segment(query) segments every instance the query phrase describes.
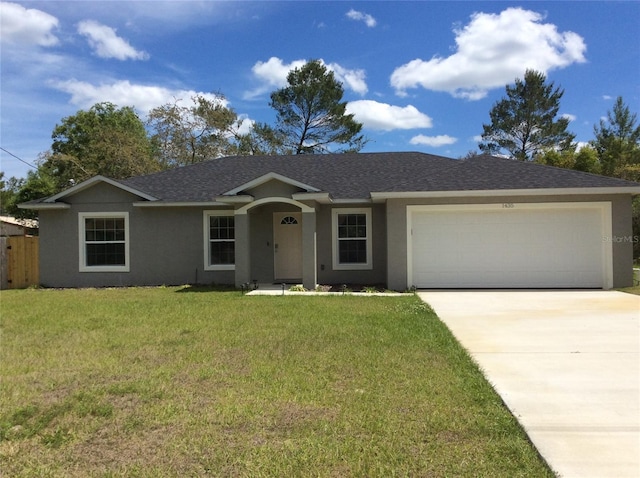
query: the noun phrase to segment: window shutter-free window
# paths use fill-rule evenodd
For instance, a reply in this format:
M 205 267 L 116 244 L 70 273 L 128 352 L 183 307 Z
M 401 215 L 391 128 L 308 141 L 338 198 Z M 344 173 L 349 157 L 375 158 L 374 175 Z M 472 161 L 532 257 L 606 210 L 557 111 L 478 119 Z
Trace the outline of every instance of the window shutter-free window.
M 79 214 L 79 268 L 81 272 L 129 272 L 129 239 L 128 213 L 105 212 L 97 213 L 84 212 Z
M 333 245 L 333 267 L 337 270 L 362 269 L 372 269 L 371 209 L 366 208 L 358 208 L 356 209 L 334 209 L 332 213 Z
M 233 211 L 204 211 L 204 266 L 205 270 L 231 270 L 235 269 L 235 219 Z

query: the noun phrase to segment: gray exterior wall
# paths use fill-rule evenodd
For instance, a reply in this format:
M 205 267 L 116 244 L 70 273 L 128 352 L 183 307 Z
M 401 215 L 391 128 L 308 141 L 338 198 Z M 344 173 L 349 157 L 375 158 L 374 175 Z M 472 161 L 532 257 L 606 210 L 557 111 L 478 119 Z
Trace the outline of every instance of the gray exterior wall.
M 233 271 L 204 271 L 203 230 L 203 211 L 213 208 L 200 207 L 150 208 L 134 207 L 132 203 L 138 200 L 136 196 L 102 183 L 64 199 L 72 206 L 66 210 L 41 210 L 39 214 L 41 223 L 40 256 L 40 282 L 45 287 L 88 287 L 150 285 L 175 285 L 191 283 L 209 283 L 232 284 L 234 280 Z M 130 272 L 79 272 L 78 212 L 128 211 L 130 228 Z
M 317 248 L 318 282 L 322 284 L 361 284 L 365 285 L 378 284 L 386 284 L 387 268 L 387 248 L 386 205 L 380 204 L 363 203 L 365 204 L 325 205 L 316 205 L 317 227 Z M 332 210 L 343 208 L 370 208 L 372 221 L 372 244 L 373 268 L 369 270 L 333 270 L 332 244 L 333 240 L 332 233 Z
M 99 287 L 112 286 L 200 284 L 237 284 L 236 271 L 204 271 L 203 211 L 217 209 L 212 207 L 137 207 L 132 204 L 140 199 L 136 196 L 104 183 L 99 184 L 64 199 L 71 207 L 65 210 L 40 210 L 41 224 L 40 256 L 41 284 L 47 287 Z M 372 210 L 373 270 L 332 271 L 332 206 L 316 204 L 316 213 L 303 214 L 303 221 L 313 221 L 303 228 L 303 241 L 309 254 L 302 259 L 308 287 L 314 287 L 312 277 L 316 277 L 317 283 L 328 284 L 356 283 L 363 284 L 383 284 L 386 280 L 386 217 L 384 204 L 349 205 L 348 207 L 366 207 Z M 79 259 L 78 216 L 79 212 L 129 212 L 130 243 L 130 272 L 79 272 Z M 273 202 L 250 209 L 247 215 L 250 239 L 236 237 L 236 270 L 249 270 L 246 280 L 271 283 L 274 276 L 273 233 L 273 213 L 278 212 L 299 212 L 300 209 L 290 204 Z M 289 196 L 298 189 L 272 181 L 250 191 L 260 197 Z M 248 250 L 248 260 L 237 256 L 244 250 Z
M 611 237 L 602 240 L 613 240 L 613 288 L 632 286 L 633 243 L 631 221 L 631 195 L 613 195 L 607 196 L 595 195 L 565 196 L 530 196 L 463 198 L 430 199 L 418 200 L 393 199 L 387 201 L 388 255 L 389 268 L 387 282 L 389 288 L 402 291 L 411 285 L 407 283 L 407 219 L 406 206 L 411 205 L 483 204 L 504 203 L 583 202 L 600 202 L 607 201 L 611 202 L 612 222 Z
M 88 189 L 64 198 L 70 210 L 40 210 L 40 279 L 42 285 L 53 287 L 89 287 L 202 283 L 237 284 L 236 271 L 204 271 L 203 211 L 216 209 L 212 207 L 137 207 L 132 204 L 140 199 L 134 195 L 104 183 L 98 183 Z M 576 196 L 459 198 L 413 200 L 395 199 L 383 203 L 341 204 L 307 204 L 315 208 L 315 213 L 303 213 L 303 236 L 305 255 L 303 264 L 306 288 L 316 278 L 318 284 L 385 284 L 389 289 L 403 290 L 407 288 L 407 205 L 415 205 L 555 202 L 610 201 L 612 205 L 612 229 L 610 237 L 602 239 L 612 241 L 613 255 L 613 287 L 622 287 L 632 285 L 632 258 L 631 199 L 629 195 L 614 195 L 608 196 L 582 195 Z M 130 229 L 130 272 L 79 272 L 78 212 L 128 212 Z M 273 238 L 273 212 L 300 212 L 299 208 L 291 204 L 274 202 L 251 208 L 246 216 L 249 238 L 236 238 L 236 266 L 247 279 L 267 283 L 272 282 L 274 273 Z M 332 210 L 341 208 L 370 208 L 372 221 L 372 270 L 334 270 L 332 253 Z M 272 181 L 251 190 L 255 197 L 288 197 L 299 188 Z M 243 251 L 247 251 L 247 257 L 237 257 Z

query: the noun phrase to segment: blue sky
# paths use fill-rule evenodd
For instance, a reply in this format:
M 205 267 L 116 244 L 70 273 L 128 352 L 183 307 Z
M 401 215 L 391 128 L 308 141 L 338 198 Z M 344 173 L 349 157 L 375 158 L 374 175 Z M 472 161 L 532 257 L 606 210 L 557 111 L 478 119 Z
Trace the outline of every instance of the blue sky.
M 143 120 L 149 109 L 181 98 L 187 105 L 194 94 L 223 94 L 230 107 L 243 117 L 245 129 L 254 121 L 273 122 L 275 114 L 268 105 L 270 92 L 286 84 L 286 72 L 310 59 L 321 59 L 343 83 L 348 108 L 364 126 L 363 132 L 370 140 L 364 151 L 420 151 L 458 158 L 475 148 L 492 105 L 504 95 L 504 87 L 530 68 L 546 73 L 549 80 L 565 90 L 560 113 L 571 118 L 570 129 L 581 143 L 593 139 L 593 127 L 610 110 L 616 97 L 621 95 L 634 112 L 640 111 L 640 44 L 638 40 L 640 2 L 555 1 L 551 2 L 424 2 L 344 1 L 326 2 L 102 1 L 0 2 L 1 78 L 0 147 L 31 164 L 51 146 L 51 131 L 63 118 L 102 101 L 135 107 Z M 4 151 L 0 151 L 1 170 L 8 176 L 24 177 L 30 167 Z

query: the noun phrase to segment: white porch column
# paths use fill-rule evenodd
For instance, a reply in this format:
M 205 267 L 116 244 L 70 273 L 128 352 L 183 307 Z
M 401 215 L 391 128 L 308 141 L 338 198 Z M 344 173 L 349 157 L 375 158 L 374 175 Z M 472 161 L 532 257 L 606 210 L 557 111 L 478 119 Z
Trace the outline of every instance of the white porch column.
M 307 212 L 303 211 L 302 216 L 302 274 L 303 286 L 307 289 L 314 290 L 317 284 L 317 270 L 316 247 L 316 215 L 315 211 Z
M 235 214 L 235 286 L 239 288 L 245 283 L 250 282 L 250 240 L 249 217 L 246 211 L 240 213 L 236 209 Z

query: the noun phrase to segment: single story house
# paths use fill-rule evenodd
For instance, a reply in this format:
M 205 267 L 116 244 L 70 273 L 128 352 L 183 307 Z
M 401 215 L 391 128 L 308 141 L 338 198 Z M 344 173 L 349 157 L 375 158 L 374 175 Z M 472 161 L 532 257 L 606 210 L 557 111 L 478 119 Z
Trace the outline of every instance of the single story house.
M 610 288 L 632 285 L 632 195 L 640 194 L 640 184 L 619 179 L 483 155 L 463 160 L 412 152 L 315 155 L 226 157 L 120 181 L 97 176 L 50 197 L 20 205 L 38 210 L 40 223 L 40 278 L 45 287 L 87 287 L 203 283 L 232 284 L 286 282 L 312 288 L 319 284 L 385 284 L 389 289 L 426 288 Z

